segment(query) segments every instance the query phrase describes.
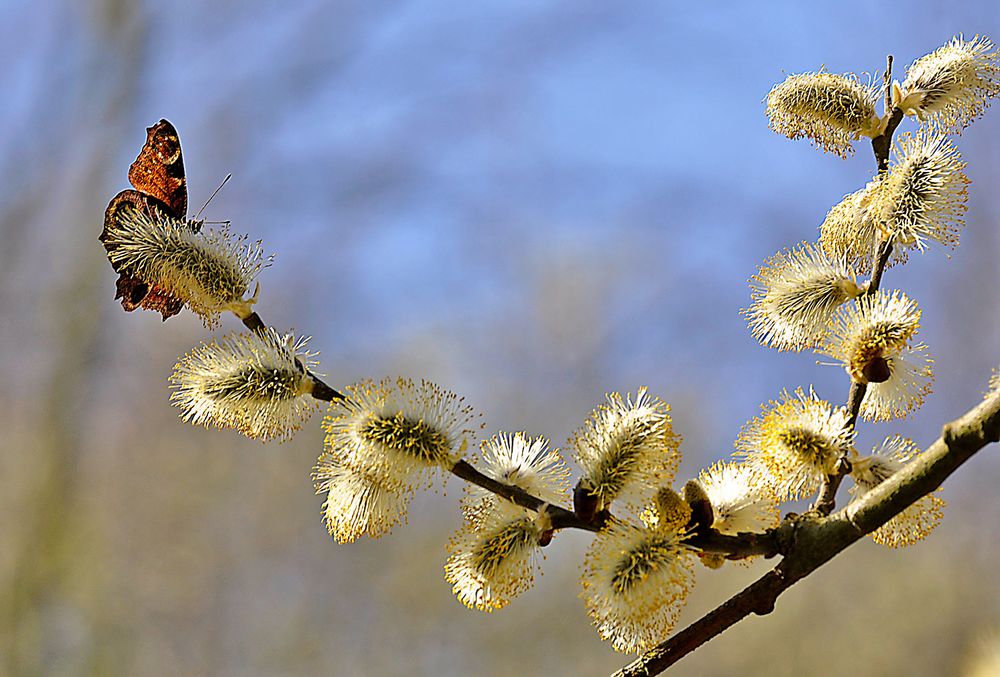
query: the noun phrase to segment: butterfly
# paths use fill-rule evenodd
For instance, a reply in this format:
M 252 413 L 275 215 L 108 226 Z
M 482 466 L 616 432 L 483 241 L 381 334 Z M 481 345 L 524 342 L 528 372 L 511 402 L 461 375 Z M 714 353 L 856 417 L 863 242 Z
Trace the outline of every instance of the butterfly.
M 110 200 L 105 213 L 104 227 L 99 238 L 109 254 L 117 247 L 111 240 L 109 229 L 122 215 L 123 210 L 138 209 L 153 217 L 160 215 L 182 220 L 186 220 L 188 201 L 187 187 L 178 132 L 169 121 L 162 119 L 147 129 L 146 142 L 129 169 L 128 178 L 134 189 L 123 190 Z M 140 307 L 160 312 L 164 320 L 178 313 L 183 306 L 183 302 L 155 284 L 150 284 L 140 279 L 122 263 L 112 261 L 112 266 L 119 275 L 116 285 L 116 297 L 127 312 Z M 197 232 L 202 224 L 197 221 L 189 221 L 190 227 Z

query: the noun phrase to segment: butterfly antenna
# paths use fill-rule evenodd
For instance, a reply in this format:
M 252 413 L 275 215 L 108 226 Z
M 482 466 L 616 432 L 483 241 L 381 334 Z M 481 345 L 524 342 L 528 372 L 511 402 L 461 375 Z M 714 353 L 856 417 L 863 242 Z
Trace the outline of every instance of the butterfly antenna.
M 232 177 L 232 172 L 225 177 L 225 178 L 218 187 L 206 201 L 199 211 L 198 211 L 193 220 L 198 221 L 201 215 L 210 203 Z

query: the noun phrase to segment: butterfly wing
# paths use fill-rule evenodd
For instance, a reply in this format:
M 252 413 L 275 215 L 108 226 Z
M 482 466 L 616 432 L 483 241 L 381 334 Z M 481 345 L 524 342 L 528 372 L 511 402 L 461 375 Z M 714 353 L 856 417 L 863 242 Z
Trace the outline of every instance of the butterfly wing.
M 183 306 L 183 302 L 167 293 L 155 284 L 151 286 L 137 277 L 120 262 L 116 263 L 112 260 L 112 266 L 119 275 L 116 285 L 116 299 L 120 299 L 124 309 L 130 312 L 140 307 L 162 313 L 164 320 L 178 313 Z M 169 214 L 169 208 L 154 197 L 134 190 L 125 190 L 116 195 L 110 202 L 105 213 L 104 229 L 99 237 L 109 254 L 117 247 L 109 241 L 109 227 L 121 218 L 124 210 L 140 210 L 154 216 L 158 213 Z
M 131 184 L 139 191 L 155 198 L 167 206 L 169 215 L 180 220 L 186 218 L 188 197 L 181 148 L 177 132 L 169 121 L 163 119 L 147 129 L 147 139 L 137 158 L 130 167 L 128 177 Z
M 138 156 L 129 169 L 129 179 L 136 190 L 123 190 L 109 202 L 100 239 L 109 253 L 116 248 L 110 241 L 109 227 L 121 218 L 122 210 L 139 209 L 152 216 L 160 214 L 180 219 L 186 218 L 187 204 L 187 189 L 179 138 L 173 125 L 168 120 L 162 120 L 147 129 L 147 139 Z M 184 303 L 155 284 L 148 284 L 137 277 L 122 264 L 112 261 L 112 266 L 119 275 L 116 285 L 116 299 L 120 299 L 124 309 L 129 312 L 139 307 L 160 312 L 164 320 L 179 312 Z

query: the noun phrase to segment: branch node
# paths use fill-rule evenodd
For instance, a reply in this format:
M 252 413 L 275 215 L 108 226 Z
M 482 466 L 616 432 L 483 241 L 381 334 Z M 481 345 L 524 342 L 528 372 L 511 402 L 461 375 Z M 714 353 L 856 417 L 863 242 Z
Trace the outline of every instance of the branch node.
M 775 609 L 776 598 L 768 596 L 770 597 L 760 599 L 753 610 L 754 615 L 762 616 L 770 614 Z
M 957 435 L 954 426 L 954 421 L 943 424 L 941 435 L 942 439 L 947 446 L 951 447 Z

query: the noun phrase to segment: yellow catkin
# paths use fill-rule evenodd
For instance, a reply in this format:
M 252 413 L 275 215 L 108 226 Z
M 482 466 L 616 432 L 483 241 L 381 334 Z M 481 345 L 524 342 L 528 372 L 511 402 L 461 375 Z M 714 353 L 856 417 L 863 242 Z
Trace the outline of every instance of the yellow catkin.
M 792 139 L 806 137 L 823 150 L 844 157 L 854 152 L 850 142 L 863 136 L 874 137 L 880 133 L 881 122 L 875 108 L 877 93 L 874 87 L 862 85 L 854 76 L 817 72 L 789 76 L 784 82 L 774 87 L 768 95 L 766 111 L 771 128 L 778 133 Z

